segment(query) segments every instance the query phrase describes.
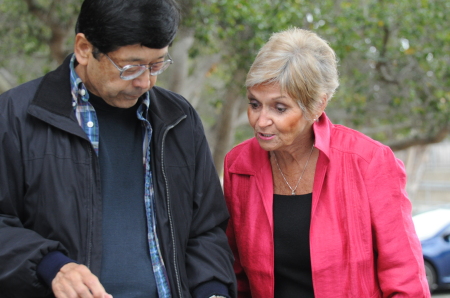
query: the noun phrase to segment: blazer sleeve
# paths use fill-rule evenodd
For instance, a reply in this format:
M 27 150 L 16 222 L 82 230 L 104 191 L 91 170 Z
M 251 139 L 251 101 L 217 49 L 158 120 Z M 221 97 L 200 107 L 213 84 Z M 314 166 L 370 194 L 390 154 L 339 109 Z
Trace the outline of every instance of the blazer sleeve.
M 424 264 L 420 242 L 416 234 L 411 215 L 412 209 L 411 203 L 407 196 L 405 188 L 406 182 L 406 176 L 403 163 L 395 157 L 389 147 L 382 146 L 377 149 L 368 167 L 365 177 L 370 202 L 374 249 L 376 257 L 376 266 L 380 287 L 384 297 L 430 297 L 429 290 L 424 269 Z
M 230 221 L 228 225 L 226 233 L 228 238 L 228 241 L 234 256 L 235 260 L 233 266 L 235 274 L 236 274 L 238 290 L 238 298 L 252 297 L 251 296 L 250 288 L 248 278 L 246 274 L 241 265 L 240 258 L 235 236 L 235 228 L 234 221 L 239 211 L 239 198 L 233 197 L 232 192 L 233 185 L 231 173 L 230 175 L 229 170 L 229 155 L 226 155 L 224 162 L 224 182 L 223 180 L 225 198 L 230 215 Z

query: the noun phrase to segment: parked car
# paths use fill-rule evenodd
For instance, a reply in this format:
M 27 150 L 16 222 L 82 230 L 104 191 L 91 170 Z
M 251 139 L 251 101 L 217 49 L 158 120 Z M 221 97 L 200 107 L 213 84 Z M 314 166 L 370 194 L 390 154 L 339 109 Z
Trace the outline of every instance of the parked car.
M 431 292 L 437 289 L 450 288 L 450 208 L 440 208 L 418 214 L 413 216 L 413 220 L 418 237 L 421 242 L 425 266 L 426 274 Z

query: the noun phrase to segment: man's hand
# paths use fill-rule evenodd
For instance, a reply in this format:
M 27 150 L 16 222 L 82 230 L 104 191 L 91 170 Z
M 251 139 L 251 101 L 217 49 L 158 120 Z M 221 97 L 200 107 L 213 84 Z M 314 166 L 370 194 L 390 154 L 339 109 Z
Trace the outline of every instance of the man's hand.
M 54 295 L 58 298 L 112 298 L 112 296 L 106 293 L 98 278 L 85 266 L 74 263 L 68 263 L 61 268 L 52 282 L 52 287 Z

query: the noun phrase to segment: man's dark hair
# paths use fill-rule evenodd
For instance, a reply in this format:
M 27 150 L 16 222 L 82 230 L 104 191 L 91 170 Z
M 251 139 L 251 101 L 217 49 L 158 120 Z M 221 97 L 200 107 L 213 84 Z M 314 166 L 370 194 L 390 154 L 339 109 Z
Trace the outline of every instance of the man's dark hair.
M 180 12 L 178 6 L 174 0 L 85 0 L 82 5 L 75 29 L 76 33 L 84 33 L 87 39 L 95 47 L 95 52 L 106 53 L 114 51 L 123 46 L 138 44 L 149 48 L 160 49 L 165 47 L 171 44 L 177 31 L 180 20 Z

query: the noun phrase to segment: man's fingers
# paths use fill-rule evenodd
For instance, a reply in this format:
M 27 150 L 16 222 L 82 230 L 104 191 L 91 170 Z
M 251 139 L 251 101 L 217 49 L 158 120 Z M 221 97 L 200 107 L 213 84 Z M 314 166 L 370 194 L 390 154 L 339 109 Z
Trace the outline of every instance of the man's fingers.
M 54 293 L 57 298 L 111 298 L 112 296 L 107 293 L 96 276 L 92 274 L 90 270 L 86 266 L 73 263 L 68 263 L 62 267 L 52 282 L 52 288 Z
M 90 291 L 90 292 L 94 298 L 104 298 L 107 294 L 104 288 L 97 277 L 91 273 L 83 276 L 83 283 Z

